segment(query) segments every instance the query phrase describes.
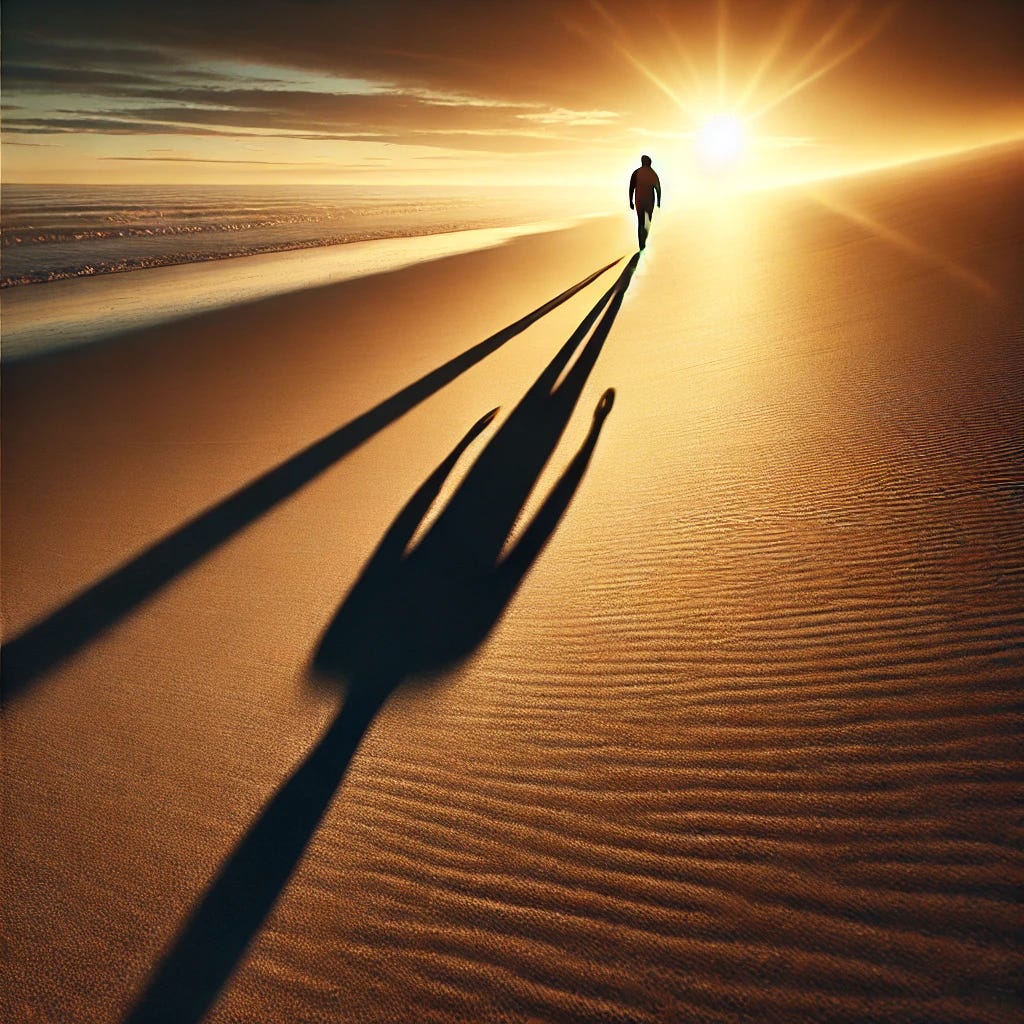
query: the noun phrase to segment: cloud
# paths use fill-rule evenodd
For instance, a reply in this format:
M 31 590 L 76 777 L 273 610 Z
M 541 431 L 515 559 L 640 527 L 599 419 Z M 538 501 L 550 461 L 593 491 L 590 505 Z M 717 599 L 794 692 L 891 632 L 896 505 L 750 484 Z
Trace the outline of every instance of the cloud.
M 301 168 L 306 169 L 315 166 L 305 162 L 241 159 L 191 157 L 187 156 L 105 156 L 97 158 L 104 161 L 127 162 L 162 162 L 241 165 L 260 165 L 276 167 Z
M 10 87 L 52 93 L 52 104 L 65 103 L 73 96 L 77 107 L 61 106 L 7 118 L 4 129 L 10 134 L 69 133 L 127 135 L 136 133 L 294 136 L 303 139 L 349 141 L 367 139 L 437 147 L 446 138 L 454 148 L 503 151 L 516 148 L 514 138 L 525 151 L 562 146 L 572 139 L 563 134 L 567 128 L 587 129 L 612 123 L 614 112 L 549 109 L 533 104 L 513 104 L 430 90 L 383 85 L 373 91 L 329 92 L 298 88 L 294 83 L 288 88 L 255 87 L 223 75 L 214 85 L 204 80 L 205 71 L 196 73 L 192 82 L 182 82 L 179 68 L 176 80 L 124 70 L 115 72 L 83 68 L 35 69 L 16 64 L 10 70 Z
M 6 133 L 30 135 L 47 134 L 106 134 L 115 135 L 170 134 L 184 135 L 199 134 L 224 136 L 236 134 L 197 126 L 173 125 L 153 125 L 137 121 L 98 117 L 84 116 L 80 117 L 28 117 L 6 119 L 4 124 Z
M 512 152 L 605 144 L 609 129 L 662 131 L 686 118 L 667 93 L 715 93 L 717 44 L 714 4 L 671 4 L 664 0 L 601 0 L 608 19 L 588 0 L 519 0 L 515 5 L 463 0 L 338 0 L 180 0 L 172 5 L 113 0 L 88 5 L 77 0 L 7 0 L 3 13 L 4 94 L 26 109 L 4 119 L 4 134 L 83 133 L 300 137 L 321 140 L 381 139 L 405 144 Z M 989 0 L 946 0 L 941 4 L 908 1 L 879 37 L 786 104 L 804 115 L 781 128 L 785 135 L 822 135 L 840 117 L 851 136 L 917 123 L 957 125 L 1015 101 L 1024 117 L 1024 69 L 1017 42 L 1024 34 L 1024 6 Z M 730 0 L 724 80 L 738 91 L 763 64 L 781 16 L 778 7 L 758 0 Z M 759 88 L 783 92 L 787 74 L 850 6 L 847 0 L 818 0 L 801 8 L 787 46 L 766 67 Z M 888 0 L 862 0 L 847 20 L 854 35 L 875 19 Z
M 35 91 L 55 93 L 74 92 L 111 93 L 115 95 L 131 96 L 147 88 L 159 88 L 165 84 L 164 80 L 156 77 L 121 71 L 100 70 L 84 68 L 68 68 L 4 63 L 3 74 L 5 88 L 20 91 Z
M 613 111 L 603 110 L 594 110 L 578 111 L 559 108 L 526 113 L 520 113 L 516 115 L 518 119 L 531 121 L 545 125 L 586 126 L 611 124 L 619 120 L 621 115 Z

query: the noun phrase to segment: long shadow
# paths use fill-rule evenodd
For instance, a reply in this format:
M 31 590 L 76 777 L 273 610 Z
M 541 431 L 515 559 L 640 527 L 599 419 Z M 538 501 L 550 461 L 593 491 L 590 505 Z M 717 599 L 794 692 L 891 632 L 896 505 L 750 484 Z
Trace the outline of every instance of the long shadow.
M 221 868 L 126 1019 L 128 1024 L 196 1024 L 210 1008 L 278 899 L 325 814 L 368 727 L 391 693 L 408 675 L 440 669 L 469 654 L 490 631 L 564 515 L 586 471 L 615 395 L 609 388 L 599 400 L 586 439 L 510 552 L 502 557 L 509 535 L 540 475 L 559 442 L 616 317 L 636 263 L 635 257 L 572 335 L 484 449 L 421 541 L 410 550 L 409 545 L 459 458 L 496 417 L 497 409 L 481 418 L 420 487 L 394 521 L 324 635 L 311 665 L 317 675 L 348 680 L 348 693 L 341 710 L 313 750 L 277 792 Z M 568 363 L 600 316 L 600 321 L 569 371 Z
M 371 409 L 287 459 L 150 546 L 0 648 L 0 703 L 19 695 L 34 680 L 111 627 L 134 608 L 210 552 L 329 468 L 337 461 L 448 384 L 601 276 L 620 261 L 612 261 L 523 317 L 402 389 Z

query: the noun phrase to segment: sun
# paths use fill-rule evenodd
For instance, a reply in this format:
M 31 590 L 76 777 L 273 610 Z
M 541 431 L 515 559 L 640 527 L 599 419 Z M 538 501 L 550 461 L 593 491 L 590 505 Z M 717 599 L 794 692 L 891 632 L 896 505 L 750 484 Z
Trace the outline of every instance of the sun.
M 747 139 L 744 120 L 732 114 L 716 114 L 704 120 L 695 133 L 695 144 L 697 153 L 702 163 L 715 170 L 727 170 L 738 164 L 745 152 Z

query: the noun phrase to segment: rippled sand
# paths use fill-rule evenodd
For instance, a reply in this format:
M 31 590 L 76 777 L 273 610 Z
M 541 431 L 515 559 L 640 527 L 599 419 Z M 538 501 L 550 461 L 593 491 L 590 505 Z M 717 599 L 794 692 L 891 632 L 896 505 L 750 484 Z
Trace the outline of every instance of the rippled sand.
M 597 440 L 560 519 L 489 635 L 453 668 L 407 673 L 371 723 L 349 765 L 339 753 L 311 787 L 301 772 L 345 700 L 345 682 L 310 668 L 323 634 L 399 511 L 484 412 L 502 406 L 446 479 L 431 516 L 460 490 L 466 471 L 623 266 L 611 269 L 266 509 L 55 665 L 4 689 L 4 1019 L 117 1021 L 166 980 L 186 990 L 202 972 L 173 958 L 223 878 L 255 862 L 231 897 L 270 887 L 274 903 L 208 1014 L 210 1021 L 1010 1021 L 1017 1018 L 1018 742 L 1023 629 L 1024 269 L 1023 158 L 1013 152 L 802 193 L 762 195 L 698 213 L 663 210 L 572 415 L 512 538 L 519 539 L 589 437 Z M 4 608 L 7 642 L 201 511 L 631 249 L 626 222 L 517 240 L 501 248 L 211 315 L 4 374 Z M 267 854 L 244 845 L 293 798 L 289 776 L 328 802 L 283 885 L 268 886 Z M 602 426 L 591 415 L 607 387 L 616 399 Z M 444 621 L 441 589 L 417 605 Z

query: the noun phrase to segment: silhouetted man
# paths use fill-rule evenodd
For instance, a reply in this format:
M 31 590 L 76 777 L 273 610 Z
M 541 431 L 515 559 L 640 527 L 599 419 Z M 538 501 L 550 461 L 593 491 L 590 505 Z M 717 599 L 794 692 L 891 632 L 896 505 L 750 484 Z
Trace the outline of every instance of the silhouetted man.
M 659 209 L 661 204 L 661 186 L 658 174 L 653 170 L 651 157 L 644 154 L 641 158 L 641 166 L 632 173 L 629 185 L 629 196 L 630 208 L 636 210 L 638 222 L 638 240 L 640 249 L 644 250 L 655 203 L 656 196 Z

